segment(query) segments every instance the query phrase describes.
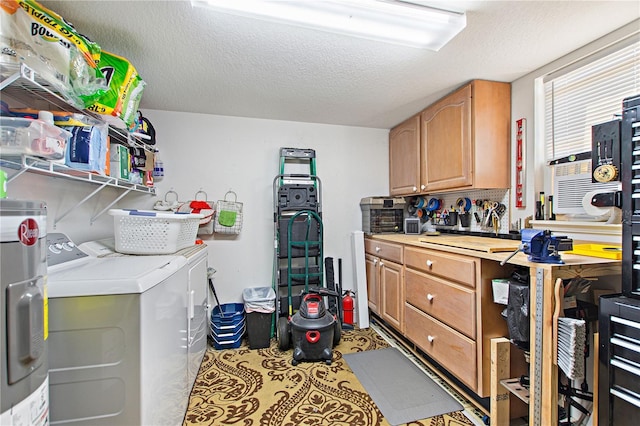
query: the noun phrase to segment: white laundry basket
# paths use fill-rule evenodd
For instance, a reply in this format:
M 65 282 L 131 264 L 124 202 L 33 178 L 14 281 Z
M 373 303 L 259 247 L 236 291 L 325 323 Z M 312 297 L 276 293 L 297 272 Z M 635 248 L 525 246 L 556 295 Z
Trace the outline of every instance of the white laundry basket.
M 168 213 L 152 211 L 138 210 L 112 209 L 108 211 L 114 218 L 115 248 L 117 252 L 129 254 L 170 254 L 196 243 L 195 242 L 200 220 L 203 216 L 199 214 Z

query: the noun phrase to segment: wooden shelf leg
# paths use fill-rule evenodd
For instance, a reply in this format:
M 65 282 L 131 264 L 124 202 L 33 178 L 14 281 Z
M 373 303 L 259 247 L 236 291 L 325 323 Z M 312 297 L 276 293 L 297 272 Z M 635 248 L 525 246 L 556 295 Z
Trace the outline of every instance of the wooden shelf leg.
M 510 354 L 511 344 L 509 340 L 505 338 L 493 338 L 491 341 L 491 372 L 490 407 L 490 424 L 493 426 L 508 426 L 510 422 L 510 393 L 505 387 L 500 384 L 500 380 L 510 378 Z

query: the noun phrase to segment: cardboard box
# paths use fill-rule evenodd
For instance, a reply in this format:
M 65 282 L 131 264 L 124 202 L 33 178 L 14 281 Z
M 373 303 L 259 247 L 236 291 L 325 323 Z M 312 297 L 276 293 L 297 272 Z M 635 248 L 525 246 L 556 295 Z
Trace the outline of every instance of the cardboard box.
M 106 151 L 104 173 L 105 176 L 111 176 L 110 165 L 111 159 L 110 154 L 111 144 L 110 140 L 110 136 L 107 135 Z
M 122 179 L 129 180 L 131 168 L 130 156 L 128 148 L 119 144 L 112 144 L 110 152 L 110 176 Z

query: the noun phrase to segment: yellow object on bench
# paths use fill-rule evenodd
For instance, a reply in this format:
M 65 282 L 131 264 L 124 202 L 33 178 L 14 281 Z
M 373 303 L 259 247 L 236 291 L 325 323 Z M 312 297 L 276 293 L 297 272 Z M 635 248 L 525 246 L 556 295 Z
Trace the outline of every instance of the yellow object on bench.
M 618 260 L 622 259 L 622 250 L 621 246 L 617 245 L 597 244 L 577 244 L 573 246 L 573 250 L 564 252 L 564 253 L 573 254 L 583 255 L 587 256 L 604 258 Z

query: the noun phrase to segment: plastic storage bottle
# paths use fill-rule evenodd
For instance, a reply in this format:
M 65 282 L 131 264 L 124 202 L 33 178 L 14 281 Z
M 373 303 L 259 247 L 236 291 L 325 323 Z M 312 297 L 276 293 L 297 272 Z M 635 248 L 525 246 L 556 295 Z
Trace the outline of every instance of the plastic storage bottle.
M 29 127 L 29 134 L 31 138 L 30 143 L 32 154 L 38 156 L 53 160 L 59 160 L 64 159 L 65 153 L 69 139 L 71 135 L 68 131 L 62 129 L 54 125 L 54 121 L 53 114 L 49 111 L 39 111 L 38 119 L 33 121 Z
M 11 155 L 19 155 L 23 154 L 41 157 L 51 160 L 60 160 L 64 158 L 67 146 L 71 133 L 54 125 L 53 122 L 53 115 L 47 111 L 42 111 L 37 119 L 0 116 L 0 126 L 2 130 L 2 140 L 1 144 L 4 152 Z

